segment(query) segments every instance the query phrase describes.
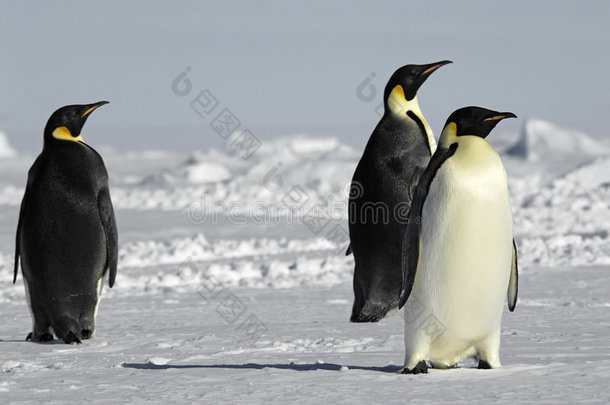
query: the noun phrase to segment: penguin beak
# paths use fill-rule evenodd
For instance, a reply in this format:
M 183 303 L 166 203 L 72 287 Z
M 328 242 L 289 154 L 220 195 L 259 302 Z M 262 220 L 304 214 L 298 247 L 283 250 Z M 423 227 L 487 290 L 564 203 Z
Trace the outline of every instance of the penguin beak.
M 518 117 L 514 114 L 510 112 L 502 112 L 500 113 L 494 113 L 494 115 L 490 117 L 484 119 L 483 121 L 498 121 L 502 120 L 506 118 L 516 118 Z
M 440 67 L 447 64 L 452 63 L 452 62 L 448 60 L 442 61 L 426 65 L 419 65 L 418 68 L 419 73 L 416 72 L 412 83 L 407 86 L 403 86 L 405 89 L 405 100 L 412 100 L 415 96 L 420 86 L 425 82 L 429 75 Z
M 453 62 L 448 60 L 438 62 L 427 65 L 424 65 L 422 71 L 419 75 L 420 78 L 425 78 L 440 67 Z
M 85 118 L 86 117 L 96 109 L 101 106 L 110 102 L 106 101 L 102 101 L 95 103 L 84 106 L 87 108 L 81 116 L 81 118 Z
M 517 118 L 517 116 L 510 112 L 501 112 L 489 111 L 487 117 L 482 119 L 478 125 L 481 129 L 479 137 L 486 138 L 494 127 L 502 120 L 506 118 Z

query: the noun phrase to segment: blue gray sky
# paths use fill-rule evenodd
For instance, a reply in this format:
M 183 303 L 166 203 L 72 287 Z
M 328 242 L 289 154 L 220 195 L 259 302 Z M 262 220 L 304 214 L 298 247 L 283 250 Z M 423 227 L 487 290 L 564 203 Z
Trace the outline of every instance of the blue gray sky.
M 223 145 L 223 141 L 209 126 L 212 117 L 199 117 L 188 104 L 205 88 L 218 99 L 219 108 L 229 108 L 245 128 L 263 140 L 296 133 L 336 137 L 355 146 L 363 146 L 378 120 L 377 109 L 387 79 L 396 68 L 409 63 L 427 63 L 450 58 L 455 63 L 437 70 L 419 91 L 420 106 L 436 134 L 449 114 L 465 104 L 515 112 L 521 119 L 501 123 L 502 131 L 517 131 L 525 118 L 537 117 L 603 137 L 610 104 L 607 93 L 610 52 L 609 1 L 513 1 L 444 1 L 433 2 L 286 2 L 282 1 L 218 2 L 107 1 L 103 2 L 58 1 L 38 2 L 1 1 L 0 28 L 0 90 L 0 128 L 17 148 L 38 150 L 42 142 L 42 130 L 51 112 L 62 105 L 107 100 L 111 102 L 91 116 L 83 134 L 91 144 L 133 148 L 187 149 Z M 192 92 L 181 98 L 171 92 L 171 83 L 188 65 Z M 357 98 L 357 87 L 373 74 L 371 83 L 378 92 L 373 102 Z

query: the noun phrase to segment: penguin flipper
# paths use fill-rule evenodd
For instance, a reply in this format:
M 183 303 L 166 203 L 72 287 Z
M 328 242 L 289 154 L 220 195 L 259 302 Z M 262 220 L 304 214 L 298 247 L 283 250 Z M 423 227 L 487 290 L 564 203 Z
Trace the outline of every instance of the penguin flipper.
M 109 285 L 112 289 L 116 278 L 118 258 L 118 235 L 113 208 L 108 188 L 105 187 L 100 190 L 98 197 L 98 207 L 101 220 L 106 236 L 107 262 L 107 269 L 109 269 Z
M 518 293 L 518 264 L 517 249 L 516 244 L 514 238 L 513 241 L 512 257 L 511 266 L 511 271 L 508 288 L 507 295 L 508 308 L 512 313 L 514 310 L 516 305 Z
M 14 262 L 14 271 L 13 284 L 15 284 L 17 278 L 19 265 L 20 251 L 20 231 L 24 214 L 24 211 L 29 193 L 29 189 L 27 186 L 21 203 L 20 211 L 16 233 L 15 253 Z
M 345 256 L 348 256 L 353 253 L 352 252 L 351 243 L 350 243 L 347 248 L 345 254 Z
M 440 148 L 436 150 L 424 172 L 420 178 L 416 188 L 415 193 L 409 214 L 407 228 L 403 239 L 402 248 L 402 287 L 400 295 L 398 308 L 401 309 L 407 301 L 412 290 L 419 262 L 421 245 L 421 230 L 423 206 L 428 194 L 433 180 L 437 172 L 443 163 L 454 154 L 458 146 L 457 142 L 449 146 L 449 148 Z

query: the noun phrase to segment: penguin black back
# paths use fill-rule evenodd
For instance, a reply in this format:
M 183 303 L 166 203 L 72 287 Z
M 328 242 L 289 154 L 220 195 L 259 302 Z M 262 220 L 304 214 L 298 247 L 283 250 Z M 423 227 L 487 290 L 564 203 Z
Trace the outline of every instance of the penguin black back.
M 20 259 L 34 325 L 29 338 L 35 341 L 52 340 L 50 328 L 67 343 L 76 342 L 93 335 L 103 276 L 108 272 L 110 287 L 114 284 L 117 267 L 118 238 L 112 205 L 108 188 L 108 177 L 102 157 L 82 139 L 81 130 L 90 113 L 106 102 L 84 105 L 72 105 L 61 108 L 51 115 L 44 132 L 44 147 L 28 173 L 28 181 L 21 207 L 17 231 L 14 282 L 16 278 Z
M 450 61 L 443 61 L 425 65 L 407 65 L 396 70 L 390 78 L 384 90 L 384 114 L 371 136 L 353 176 L 349 204 L 349 218 L 350 246 L 347 253 L 353 252 L 355 261 L 354 280 L 353 284 L 355 297 L 351 318 L 352 322 L 374 322 L 381 319 L 398 304 L 401 282 L 401 243 L 414 190 L 418 180 L 436 147 L 432 132 L 420 110 L 417 98 L 417 91 L 430 74 Z

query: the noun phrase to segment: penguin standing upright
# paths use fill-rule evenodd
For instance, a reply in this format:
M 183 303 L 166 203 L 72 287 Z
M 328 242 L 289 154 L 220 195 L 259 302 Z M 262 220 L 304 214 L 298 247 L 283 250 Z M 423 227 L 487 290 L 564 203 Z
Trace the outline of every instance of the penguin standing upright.
M 396 70 L 387 83 L 384 93 L 384 114 L 371 136 L 353 176 L 349 201 L 349 226 L 350 244 L 346 254 L 353 253 L 355 261 L 353 285 L 355 297 L 350 320 L 354 322 L 376 322 L 383 318 L 389 311 L 397 306 L 401 283 L 401 243 L 415 187 L 437 145 L 429 125 L 421 113 L 416 92 L 430 74 L 451 61 L 443 61 L 425 65 L 407 65 Z
M 447 368 L 467 357 L 474 356 L 479 362 L 479 368 L 500 368 L 499 352 L 501 320 L 505 295 L 507 295 L 509 311 L 514 311 L 517 298 L 518 275 L 516 246 L 513 239 L 513 225 L 505 170 L 500 157 L 485 138 L 500 120 L 517 116 L 508 112 L 497 112 L 478 107 L 466 107 L 456 111 L 449 116 L 441 135 L 438 148 L 420 179 L 413 202 L 404 242 L 403 271 L 403 286 L 399 307 L 405 305 L 405 343 L 406 353 L 403 373 L 427 373 L 427 360 L 436 368 Z
M 44 130 L 44 148 L 29 171 L 26 190 L 22 201 L 16 235 L 14 282 L 16 281 L 20 257 L 26 293 L 33 320 L 33 329 L 26 339 L 38 342 L 53 340 L 52 331 L 67 344 L 93 337 L 103 277 L 108 271 L 110 288 L 114 284 L 117 270 L 118 236 L 108 185 L 108 176 L 102 157 L 82 139 L 81 130 L 90 114 L 96 109 L 108 102 L 104 101 L 86 105 L 71 105 L 60 108 L 51 115 Z

